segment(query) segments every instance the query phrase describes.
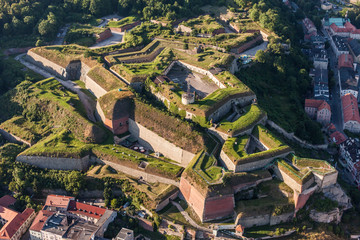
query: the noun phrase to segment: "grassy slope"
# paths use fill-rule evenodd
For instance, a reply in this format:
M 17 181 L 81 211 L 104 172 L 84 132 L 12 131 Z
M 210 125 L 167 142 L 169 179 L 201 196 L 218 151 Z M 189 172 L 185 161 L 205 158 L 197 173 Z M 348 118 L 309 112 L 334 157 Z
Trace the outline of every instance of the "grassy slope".
M 126 84 L 120 80 L 107 70 L 101 66 L 97 66 L 93 68 L 88 72 L 88 76 L 103 88 L 107 91 L 110 91 L 114 89 L 122 88 L 126 86 Z

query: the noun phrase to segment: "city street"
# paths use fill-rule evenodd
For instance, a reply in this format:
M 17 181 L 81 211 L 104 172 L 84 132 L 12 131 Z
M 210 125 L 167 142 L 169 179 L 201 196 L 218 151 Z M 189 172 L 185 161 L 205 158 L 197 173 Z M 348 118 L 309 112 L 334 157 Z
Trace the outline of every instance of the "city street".
M 335 126 L 337 130 L 343 133 L 343 121 L 342 108 L 340 94 L 340 84 L 338 75 L 337 62 L 337 58 L 331 47 L 328 49 L 329 63 L 329 72 L 331 69 L 334 73 L 334 77 L 336 83 L 334 87 L 330 88 L 330 93 L 331 99 L 329 102 L 330 106 L 331 104 L 332 118 L 332 122 Z M 330 39 L 330 37 L 328 33 L 325 29 L 322 29 L 322 33 L 324 34 L 326 38 Z

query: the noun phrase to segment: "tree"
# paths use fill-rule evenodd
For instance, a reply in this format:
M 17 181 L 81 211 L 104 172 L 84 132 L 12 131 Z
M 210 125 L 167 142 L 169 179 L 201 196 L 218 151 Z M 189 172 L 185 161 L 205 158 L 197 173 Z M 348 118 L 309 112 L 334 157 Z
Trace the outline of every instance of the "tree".
M 84 175 L 81 173 L 77 171 L 72 171 L 67 177 L 65 181 L 65 187 L 66 191 L 70 192 L 75 195 L 77 195 L 82 187 L 84 183 Z
M 111 207 L 114 209 L 118 208 L 120 205 L 120 204 L 117 198 L 115 198 L 111 200 Z

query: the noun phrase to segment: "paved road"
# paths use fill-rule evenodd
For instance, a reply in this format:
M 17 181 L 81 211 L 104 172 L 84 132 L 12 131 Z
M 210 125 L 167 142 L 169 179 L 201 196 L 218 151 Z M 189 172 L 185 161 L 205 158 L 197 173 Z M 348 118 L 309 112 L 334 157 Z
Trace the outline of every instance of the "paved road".
M 331 90 L 330 88 L 331 99 L 329 102 L 331 106 L 332 114 L 332 121 L 337 129 L 339 131 L 343 133 L 343 118 L 341 101 L 340 92 L 340 84 L 339 75 L 337 67 L 337 58 L 331 47 L 330 47 L 328 51 L 329 57 L 329 65 L 330 69 L 334 72 L 334 76 L 336 84 L 335 85 Z M 322 30 L 323 34 L 328 38 L 330 39 L 330 37 L 327 31 L 323 29 Z
M 124 42 L 124 38 L 125 34 L 124 32 L 111 31 L 113 36 L 105 40 L 95 44 L 94 45 L 90 47 L 90 49 L 94 49 L 99 48 L 106 46 L 114 45 L 119 43 Z
M 53 45 L 63 45 L 64 41 L 64 39 L 68 30 L 70 26 L 70 24 L 66 24 L 63 28 L 60 29 L 55 40 L 54 39 Z
M 189 223 L 191 225 L 197 229 L 202 230 L 202 231 L 212 233 L 212 230 L 201 226 L 196 223 L 189 215 L 181 206 L 180 204 L 174 201 L 171 201 L 171 202 L 180 212 Z
M 71 81 L 66 81 L 59 79 L 43 69 L 36 66 L 24 60 L 24 58 L 25 54 L 21 54 L 17 56 L 14 58 L 28 68 L 47 78 L 49 78 L 53 77 L 58 81 L 65 87 L 71 91 L 76 93 L 79 97 L 80 101 L 82 102 L 85 109 L 88 117 L 90 121 L 96 122 L 96 120 L 94 116 L 94 113 L 96 108 L 96 104 L 93 99 L 92 99 L 87 95 L 83 92 L 82 92 L 80 87 L 73 82 Z

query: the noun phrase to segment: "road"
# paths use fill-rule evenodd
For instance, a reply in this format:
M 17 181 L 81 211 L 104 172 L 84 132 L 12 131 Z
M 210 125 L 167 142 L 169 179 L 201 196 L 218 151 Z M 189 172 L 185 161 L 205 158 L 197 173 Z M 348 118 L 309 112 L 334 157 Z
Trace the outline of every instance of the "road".
M 337 58 L 331 47 L 328 50 L 329 61 L 329 65 L 330 69 L 334 72 L 335 83 L 336 82 L 335 86 L 330 89 L 331 101 L 330 99 L 329 104 L 331 105 L 332 115 L 332 124 L 333 122 L 336 128 L 336 129 L 344 134 L 343 129 L 343 120 L 342 107 L 340 93 L 340 86 L 339 73 L 337 67 Z M 330 39 L 330 37 L 328 33 L 325 29 L 322 29 L 322 33 L 329 39 Z
M 68 30 L 70 26 L 71 25 L 67 24 L 62 28 L 60 29 L 55 40 L 54 39 L 53 45 L 63 45 L 64 41 L 64 39 Z
M 16 55 L 15 60 L 16 60 L 23 64 L 23 65 L 46 78 L 50 78 L 52 77 L 54 78 L 61 83 L 64 87 L 77 94 L 85 109 L 88 117 L 90 121 L 96 122 L 96 120 L 94 114 L 96 107 L 96 102 L 83 92 L 82 92 L 80 87 L 73 82 L 71 81 L 66 81 L 59 79 L 43 69 L 36 66 L 24 60 L 24 58 L 25 54 L 21 54 L 17 56 Z

